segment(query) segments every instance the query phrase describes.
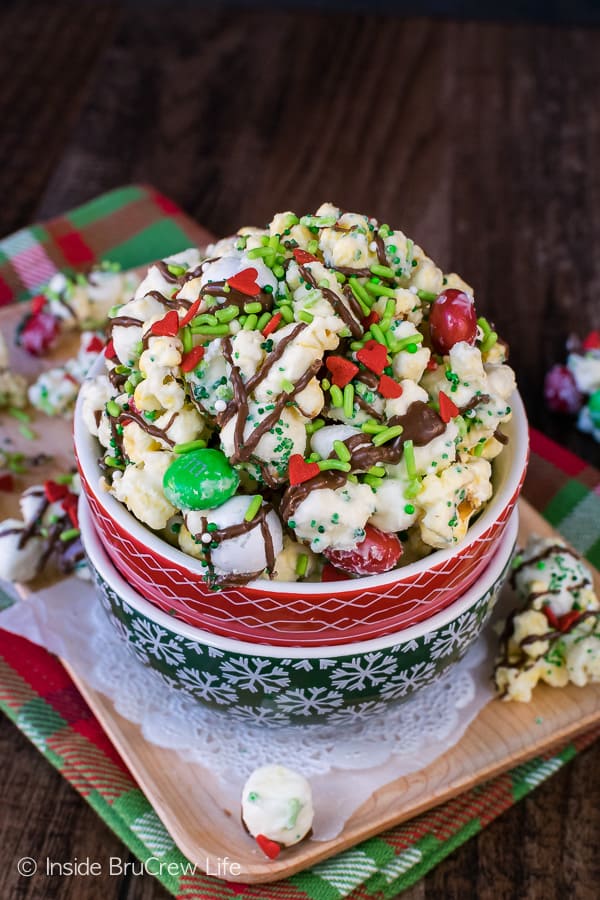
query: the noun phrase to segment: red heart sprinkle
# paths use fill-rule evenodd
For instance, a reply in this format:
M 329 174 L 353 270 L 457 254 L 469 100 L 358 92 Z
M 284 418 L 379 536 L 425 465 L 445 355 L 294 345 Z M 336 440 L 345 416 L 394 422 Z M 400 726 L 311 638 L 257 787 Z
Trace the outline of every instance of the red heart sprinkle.
M 156 336 L 177 336 L 179 329 L 179 318 L 177 312 L 174 310 L 170 310 L 162 319 L 153 323 L 151 327 L 151 333 Z
M 379 381 L 378 388 L 378 392 L 386 399 L 394 399 L 400 397 L 403 392 L 402 386 L 393 379 L 385 374 L 382 374 Z
M 7 492 L 11 492 L 14 490 L 15 484 L 13 475 L 9 473 L 5 473 L 0 476 L 0 491 Z
M 459 415 L 459 410 L 452 400 L 442 391 L 440 391 L 438 399 L 439 405 L 439 413 L 441 418 L 444 423 L 448 423 L 453 417 Z
M 243 270 L 225 281 L 230 287 L 248 296 L 256 296 L 260 294 L 261 290 L 256 281 L 258 273 L 256 269 L 252 267 Z
M 363 322 L 365 330 L 367 330 L 372 324 L 376 324 L 380 321 L 380 317 L 376 310 L 372 310 Z
M 582 349 L 585 351 L 596 349 L 600 349 L 600 331 L 596 330 L 589 333 L 582 343 Z
M 77 509 L 78 505 L 78 496 L 70 492 L 69 492 L 63 501 L 61 507 L 68 515 L 73 527 L 79 528 L 78 513 Z
M 44 490 L 46 498 L 50 504 L 52 503 L 65 498 L 69 492 L 67 487 L 51 480 L 49 480 L 44 483 Z
M 319 262 L 318 258 L 312 254 L 300 248 L 293 249 L 293 255 L 296 261 L 299 265 L 303 265 L 312 262 Z
M 381 375 L 387 363 L 387 348 L 382 344 L 374 340 L 369 340 L 356 354 L 357 359 L 376 374 Z
M 567 613 L 563 615 L 558 618 L 558 626 L 561 632 L 565 632 L 569 630 L 571 626 L 575 624 L 580 617 L 581 613 L 577 610 L 572 610 Z
M 85 348 L 86 352 L 99 352 L 103 349 L 104 345 L 103 341 L 95 334 L 90 340 Z
M 263 336 L 267 337 L 276 330 L 280 323 L 282 318 L 282 313 L 278 312 L 271 318 L 262 331 Z
M 112 338 L 107 344 L 104 351 L 104 354 L 107 359 L 116 359 L 116 352 L 114 346 Z
M 549 605 L 543 606 L 543 611 L 551 627 L 558 630 L 560 627 L 559 620 Z
M 340 356 L 329 356 L 326 360 L 326 367 L 332 376 L 332 383 L 341 388 L 345 387 L 359 371 L 359 368 L 352 362 Z
M 201 346 L 198 346 L 193 348 L 184 355 L 182 359 L 181 366 L 182 371 L 187 372 L 193 371 L 197 366 L 204 356 L 205 352 L 205 348 Z
M 268 858 L 273 859 L 277 858 L 281 851 L 281 847 L 278 843 L 267 838 L 266 835 L 258 834 L 255 839 L 259 847 Z
M 300 454 L 294 454 L 289 458 L 288 470 L 288 474 L 290 485 L 300 484 L 317 476 L 320 472 L 319 465 L 315 462 L 307 463 Z
M 185 315 L 180 322 L 180 328 L 187 326 L 196 315 L 199 309 L 201 302 L 201 298 L 198 298 L 191 306 L 188 310 Z
M 42 311 L 46 303 L 46 298 L 43 294 L 39 294 L 32 298 L 31 305 L 31 310 L 34 315 Z

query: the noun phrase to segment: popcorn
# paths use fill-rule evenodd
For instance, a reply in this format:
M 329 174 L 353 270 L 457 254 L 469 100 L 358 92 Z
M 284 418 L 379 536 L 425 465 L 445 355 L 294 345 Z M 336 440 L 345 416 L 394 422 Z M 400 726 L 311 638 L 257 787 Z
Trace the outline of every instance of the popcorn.
M 600 603 L 594 591 L 590 572 L 578 556 L 561 541 L 532 537 L 524 551 L 513 562 L 513 582 L 522 605 L 508 620 L 501 644 L 501 654 L 495 669 L 495 683 L 502 699 L 529 702 L 534 688 L 540 680 L 554 687 L 562 687 L 570 682 L 579 686 L 600 681 Z
M 48 416 L 65 416 L 71 414 L 81 386 L 89 370 L 104 347 L 104 339 L 93 332 L 82 332 L 78 355 L 70 359 L 62 366 L 55 367 L 42 372 L 35 382 L 28 387 L 28 398 L 32 406 Z
M 105 449 L 103 467 L 106 488 L 145 524 L 172 540 L 178 528 L 179 547 L 202 563 L 206 581 L 219 587 L 253 578 L 318 579 L 326 557 L 352 575 L 383 571 L 397 564 L 404 544 L 408 561 L 455 544 L 465 536 L 472 516 L 492 496 L 491 459 L 501 452 L 504 438 L 498 427 L 510 419 L 514 374 L 505 363 L 505 349 L 484 319 L 476 325 L 472 289 L 456 275 L 446 276 L 413 240 L 374 219 L 323 204 L 314 215 L 276 214 L 267 229 L 245 228 L 201 252 L 193 249 L 152 265 L 131 299 L 113 312 L 109 325 L 112 341 L 106 374 L 84 387 L 83 414 L 87 427 Z M 464 310 L 464 329 L 448 323 L 446 299 L 437 294 L 453 289 L 452 315 Z M 448 354 L 433 354 L 429 320 L 434 312 L 437 345 Z

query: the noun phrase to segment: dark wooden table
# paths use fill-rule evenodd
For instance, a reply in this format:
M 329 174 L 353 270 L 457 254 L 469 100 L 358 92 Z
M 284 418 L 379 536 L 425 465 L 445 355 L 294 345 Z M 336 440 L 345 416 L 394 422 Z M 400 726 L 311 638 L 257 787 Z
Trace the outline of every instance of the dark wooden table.
M 122 11 L 117 4 L 4 2 L 0 6 L 0 235 L 62 211 L 112 187 L 132 181 L 152 182 L 215 233 L 225 234 L 246 223 L 264 223 L 279 209 L 310 211 L 326 198 L 400 226 L 447 268 L 454 268 L 475 286 L 480 307 L 512 344 L 512 358 L 532 423 L 592 462 L 599 460 L 598 445 L 543 409 L 541 393 L 544 370 L 563 356 L 565 335 L 600 327 L 600 31 L 515 24 L 480 24 L 339 15 L 216 12 L 196 7 L 170 12 L 153 4 Z M 599 896 L 600 746 L 596 744 L 403 895 L 407 900 L 478 897 L 482 900 L 592 898 Z M 14 863 L 22 855 L 59 860 L 128 858 L 124 846 L 12 725 L 1 719 L 0 897 L 72 900 L 166 898 L 168 893 L 151 877 L 44 878 L 18 879 Z

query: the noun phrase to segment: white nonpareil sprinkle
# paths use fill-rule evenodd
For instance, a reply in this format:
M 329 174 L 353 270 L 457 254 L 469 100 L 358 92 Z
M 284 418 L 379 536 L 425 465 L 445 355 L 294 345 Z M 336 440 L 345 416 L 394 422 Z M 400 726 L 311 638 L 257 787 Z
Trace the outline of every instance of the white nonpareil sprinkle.
M 227 408 L 227 404 L 222 400 L 220 399 L 215 401 L 214 406 L 214 407 L 217 412 L 221 412 L 225 410 Z
M 202 542 L 207 544 L 211 542 L 212 538 L 210 534 L 208 533 L 204 533 L 201 538 Z

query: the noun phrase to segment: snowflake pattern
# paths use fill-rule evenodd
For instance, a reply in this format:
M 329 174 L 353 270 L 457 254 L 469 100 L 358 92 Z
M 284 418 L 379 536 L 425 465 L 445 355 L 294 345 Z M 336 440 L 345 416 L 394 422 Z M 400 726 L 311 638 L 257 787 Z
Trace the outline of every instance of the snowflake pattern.
M 338 711 L 332 712 L 328 718 L 328 723 L 332 725 L 355 725 L 357 722 L 368 721 L 374 716 L 382 713 L 387 709 L 387 703 L 379 701 L 365 701 L 354 706 L 350 706 Z
M 299 688 L 287 692 L 276 699 L 277 706 L 287 713 L 301 716 L 322 715 L 330 712 L 343 705 L 343 695 L 337 691 L 330 691 L 325 687 L 311 687 L 306 689 Z
M 436 638 L 431 647 L 431 655 L 433 659 L 438 659 L 449 656 L 464 647 L 471 638 L 478 623 L 478 615 L 476 611 L 469 611 L 464 614 L 449 624 L 437 634 Z
M 222 682 L 220 676 L 207 672 L 201 672 L 197 669 L 190 667 L 182 667 L 177 673 L 180 682 L 198 698 L 211 703 L 216 703 L 221 705 L 234 702 L 237 697 L 235 690 L 229 685 Z
M 142 619 L 135 618 L 132 622 L 134 637 L 138 647 L 142 647 L 148 655 L 153 656 L 157 659 L 171 665 L 183 663 L 185 659 L 185 655 L 182 650 L 180 640 L 171 633 L 155 623 Z
M 221 667 L 221 674 L 229 684 L 234 685 L 241 690 L 247 690 L 251 693 L 256 693 L 261 689 L 266 694 L 271 694 L 289 685 L 289 677 L 281 666 L 274 665 L 270 659 L 237 657 L 225 660 Z
M 386 700 L 394 700 L 406 696 L 422 685 L 431 683 L 438 672 L 438 667 L 432 662 L 423 661 L 417 663 L 409 668 L 396 674 L 381 691 L 381 696 Z
M 378 652 L 374 652 L 342 662 L 332 675 L 331 682 L 337 688 L 353 691 L 362 691 L 368 686 L 374 687 L 385 682 L 397 669 L 397 660 L 392 656 Z
M 283 713 L 267 707 L 262 707 L 258 708 L 247 706 L 239 706 L 231 710 L 230 714 L 232 719 L 258 725 L 275 723 L 286 724 L 288 720 L 287 716 Z

